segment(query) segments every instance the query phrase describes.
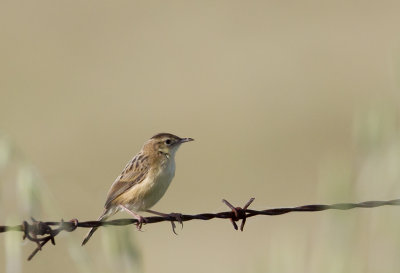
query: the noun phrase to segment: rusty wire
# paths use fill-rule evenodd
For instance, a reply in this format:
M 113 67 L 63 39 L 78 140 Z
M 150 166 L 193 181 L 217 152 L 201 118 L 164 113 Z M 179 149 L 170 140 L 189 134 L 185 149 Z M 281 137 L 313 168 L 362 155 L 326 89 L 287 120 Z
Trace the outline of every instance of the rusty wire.
M 235 207 L 224 199 L 222 201 L 232 210 L 218 213 L 204 213 L 193 215 L 175 213 L 167 214 L 164 216 L 157 216 L 145 217 L 145 223 L 149 224 L 167 221 L 172 223 L 173 232 L 175 233 L 175 228 L 174 221 L 183 222 L 193 220 L 210 220 L 215 218 L 224 219 L 229 219 L 236 230 L 240 229 L 242 232 L 247 218 L 259 215 L 264 215 L 273 216 L 280 215 L 292 212 L 314 212 L 326 210 L 347 210 L 357 208 L 371 208 L 383 206 L 400 206 L 400 199 L 396 199 L 387 201 L 369 201 L 358 203 L 340 203 L 329 205 L 307 205 L 295 207 L 279 208 L 260 210 L 247 209 L 255 198 L 251 198 L 243 207 Z M 0 232 L 17 231 L 23 232 L 23 239 L 27 239 L 37 244 L 36 248 L 28 258 L 29 261 L 38 253 L 47 242 L 51 241 L 52 244 L 55 245 L 55 237 L 62 231 L 72 232 L 77 228 L 88 228 L 106 226 L 121 226 L 135 224 L 139 222 L 135 219 L 119 219 L 107 221 L 89 221 L 79 222 L 76 218 L 69 221 L 62 220 L 59 222 L 46 222 L 38 221 L 32 218 L 32 224 L 25 221 L 21 225 L 11 226 L 0 226 Z M 235 222 L 242 220 L 239 228 Z

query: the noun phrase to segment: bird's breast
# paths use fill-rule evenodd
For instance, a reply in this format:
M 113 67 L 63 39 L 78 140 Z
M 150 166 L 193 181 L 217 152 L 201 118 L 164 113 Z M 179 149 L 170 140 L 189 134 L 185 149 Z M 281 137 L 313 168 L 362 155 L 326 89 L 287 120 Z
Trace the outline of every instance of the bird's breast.
M 143 185 L 144 193 L 142 201 L 138 210 L 145 210 L 150 208 L 156 204 L 163 196 L 167 190 L 175 174 L 175 163 L 172 159 L 168 163 L 163 166 L 160 166 L 158 169 L 154 169 L 146 180 Z

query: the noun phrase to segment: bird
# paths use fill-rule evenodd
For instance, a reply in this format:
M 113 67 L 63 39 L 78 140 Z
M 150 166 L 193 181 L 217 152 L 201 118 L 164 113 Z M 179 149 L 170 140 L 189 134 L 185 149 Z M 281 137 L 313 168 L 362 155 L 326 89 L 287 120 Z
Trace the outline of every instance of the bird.
M 104 211 L 98 219 L 98 221 L 103 221 L 120 211 L 125 211 L 132 215 L 137 220 L 137 228 L 140 230 L 143 223 L 145 223 L 145 219 L 137 213 L 143 211 L 164 216 L 165 214 L 150 210 L 163 196 L 167 190 L 175 174 L 175 155 L 181 144 L 195 140 L 192 138 L 181 138 L 175 135 L 168 133 L 160 133 L 153 136 L 145 142 L 142 148 L 127 164 L 120 175 L 116 179 L 109 189 L 104 207 Z M 93 227 L 87 234 L 82 243 L 82 246 L 86 244 L 90 238 L 97 229 L 97 227 Z

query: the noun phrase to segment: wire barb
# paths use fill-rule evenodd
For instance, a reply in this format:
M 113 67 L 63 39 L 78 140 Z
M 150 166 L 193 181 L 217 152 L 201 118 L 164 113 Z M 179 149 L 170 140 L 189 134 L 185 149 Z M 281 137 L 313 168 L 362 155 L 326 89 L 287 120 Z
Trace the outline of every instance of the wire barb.
M 229 208 L 231 208 L 233 214 L 230 220 L 235 230 L 238 230 L 238 225 L 237 227 L 236 221 L 242 219 L 242 221 L 240 227 L 240 231 L 243 231 L 247 216 L 246 213 L 247 208 L 248 208 L 255 199 L 256 198 L 251 198 L 245 205 L 243 208 L 239 207 L 235 207 L 226 200 L 222 198 L 222 202 L 226 204 Z
M 217 218 L 222 219 L 229 219 L 236 231 L 239 228 L 236 222 L 241 220 L 240 230 L 243 231 L 246 220 L 250 217 L 261 215 L 275 216 L 293 212 L 315 212 L 327 210 L 346 210 L 358 208 L 372 208 L 384 206 L 400 206 L 400 199 L 396 199 L 387 201 L 369 201 L 358 203 L 340 203 L 329 205 L 307 205 L 289 208 L 277 208 L 262 210 L 253 210 L 248 208 L 254 200 L 252 197 L 243 207 L 235 207 L 225 199 L 221 200 L 232 210 L 228 211 L 215 213 L 204 213 L 192 215 L 176 213 L 164 214 L 161 216 L 152 216 L 144 218 L 146 224 L 157 223 L 167 221 L 173 222 L 178 221 L 183 226 L 183 221 L 198 220 L 209 220 Z M 91 221 L 79 222 L 76 218 L 66 222 L 63 219 L 59 222 L 44 222 L 31 218 L 32 222 L 23 221 L 21 225 L 11 226 L 0 226 L 0 232 L 16 231 L 23 232 L 23 239 L 27 239 L 38 245 L 28 258 L 30 260 L 40 251 L 47 242 L 51 241 L 52 244 L 55 245 L 55 237 L 62 231 L 72 232 L 78 228 L 89 228 L 105 226 L 121 226 L 125 225 L 138 224 L 138 220 L 130 218 L 128 219 L 119 219 L 107 221 Z M 174 227 L 172 231 L 176 234 Z

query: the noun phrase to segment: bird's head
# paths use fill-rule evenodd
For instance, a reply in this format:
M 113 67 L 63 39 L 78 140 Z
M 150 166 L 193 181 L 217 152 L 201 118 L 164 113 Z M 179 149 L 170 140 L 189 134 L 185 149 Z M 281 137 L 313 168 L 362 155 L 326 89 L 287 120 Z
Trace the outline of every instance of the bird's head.
M 153 135 L 147 143 L 146 141 L 145 147 L 150 146 L 152 150 L 163 154 L 174 156 L 176 151 L 177 151 L 181 144 L 187 142 L 195 140 L 191 138 L 181 138 L 175 135 L 168 133 L 160 133 L 156 135 Z

